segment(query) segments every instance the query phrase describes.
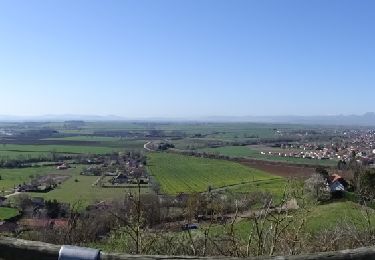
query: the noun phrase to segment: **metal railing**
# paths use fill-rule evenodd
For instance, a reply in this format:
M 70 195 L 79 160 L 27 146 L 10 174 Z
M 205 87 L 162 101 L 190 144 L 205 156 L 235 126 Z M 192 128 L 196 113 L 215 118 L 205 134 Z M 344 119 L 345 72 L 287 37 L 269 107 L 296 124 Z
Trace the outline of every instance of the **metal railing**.
M 156 256 L 134 255 L 119 254 L 100 252 L 99 250 L 67 246 L 61 246 L 35 241 L 30 241 L 5 237 L 0 237 L 0 260 L 55 260 L 74 259 L 78 260 L 83 259 L 88 260 L 92 259 L 105 260 L 127 260 L 131 259 L 146 260 L 156 260 L 177 259 L 181 260 L 188 259 L 204 259 L 208 260 L 212 259 L 235 260 L 240 258 L 226 257 L 205 257 L 183 256 Z M 375 259 L 375 246 L 373 247 L 366 247 L 332 252 L 328 252 L 305 255 L 289 256 L 257 257 L 246 259 L 259 260 L 269 260 L 271 259 L 278 260 L 341 260 L 345 259 L 362 260 Z

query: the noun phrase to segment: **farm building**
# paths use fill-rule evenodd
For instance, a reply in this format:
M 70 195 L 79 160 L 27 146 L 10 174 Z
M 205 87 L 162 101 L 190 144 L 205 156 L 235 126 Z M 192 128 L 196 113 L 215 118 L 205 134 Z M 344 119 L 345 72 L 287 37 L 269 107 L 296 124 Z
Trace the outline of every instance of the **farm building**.
M 348 183 L 344 178 L 339 175 L 335 174 L 332 175 L 327 178 L 329 179 L 327 179 L 330 190 L 333 197 L 342 197 L 343 195 L 343 191 L 344 193 L 347 187 L 348 187 Z
M 120 184 L 127 183 L 129 179 L 127 175 L 123 173 L 122 173 L 118 175 L 113 179 L 113 181 L 111 182 Z
M 66 170 L 70 167 L 66 164 L 64 163 L 58 166 L 57 167 L 56 169 L 59 170 Z
M 35 184 L 25 184 L 23 185 L 19 185 L 17 189 L 18 192 L 47 192 L 55 188 L 55 185 L 40 184 L 33 185 Z

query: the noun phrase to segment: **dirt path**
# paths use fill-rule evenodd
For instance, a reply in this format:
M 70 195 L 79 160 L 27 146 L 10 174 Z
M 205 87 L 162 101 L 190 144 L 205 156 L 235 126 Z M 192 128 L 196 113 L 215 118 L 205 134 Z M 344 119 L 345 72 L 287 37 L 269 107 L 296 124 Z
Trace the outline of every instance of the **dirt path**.
M 223 187 L 211 189 L 210 193 L 211 192 L 214 192 L 226 190 L 226 189 L 240 186 L 248 184 L 255 184 L 259 183 L 266 182 L 274 180 L 279 180 L 284 178 L 278 177 L 275 178 L 272 178 L 260 180 L 249 181 L 235 184 L 229 185 Z M 206 192 L 202 192 L 202 194 L 204 194 L 208 193 L 207 190 Z
M 16 191 L 12 193 L 5 196 L 3 197 L 8 198 L 9 198 L 16 195 L 20 194 L 22 192 L 18 192 Z

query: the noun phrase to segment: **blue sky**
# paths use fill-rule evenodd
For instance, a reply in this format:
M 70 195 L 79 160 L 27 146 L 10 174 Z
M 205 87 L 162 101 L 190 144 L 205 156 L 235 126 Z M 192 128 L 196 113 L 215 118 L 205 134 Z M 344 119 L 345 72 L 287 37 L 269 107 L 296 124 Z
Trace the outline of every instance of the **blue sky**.
M 112 114 L 129 117 L 194 117 L 218 115 L 228 116 L 261 115 L 314 115 L 363 113 L 375 110 L 373 105 L 375 74 L 375 1 L 319 0 L 302 1 L 270 0 L 179 0 L 89 1 L 77 0 L 44 1 L 28 0 L 0 0 L 0 114 L 21 115 L 66 114 Z

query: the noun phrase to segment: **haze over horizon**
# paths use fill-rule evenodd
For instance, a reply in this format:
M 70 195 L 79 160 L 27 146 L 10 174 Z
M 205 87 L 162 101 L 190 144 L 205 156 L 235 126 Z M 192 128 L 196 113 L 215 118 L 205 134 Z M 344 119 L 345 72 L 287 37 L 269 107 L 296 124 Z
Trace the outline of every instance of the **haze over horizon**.
M 291 115 L 306 116 L 352 114 L 360 115 L 373 110 L 373 89 L 375 62 L 375 35 L 374 31 L 375 19 L 372 13 L 375 6 L 374 1 L 291 1 L 224 1 L 218 0 L 196 1 L 146 0 L 122 1 L 41 1 L 37 0 L 23 1 L 0 1 L 0 86 L 1 92 L 0 115 L 28 116 L 78 114 L 83 115 L 113 115 L 130 118 L 191 118 L 217 116 L 278 116 Z

